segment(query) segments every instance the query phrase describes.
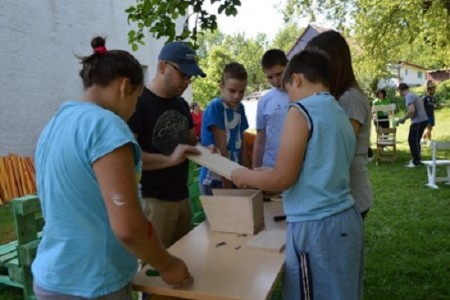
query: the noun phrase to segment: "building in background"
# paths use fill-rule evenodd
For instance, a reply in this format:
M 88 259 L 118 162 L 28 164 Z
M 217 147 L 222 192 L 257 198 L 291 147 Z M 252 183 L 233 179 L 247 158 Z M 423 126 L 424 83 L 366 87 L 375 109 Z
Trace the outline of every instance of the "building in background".
M 298 53 L 305 48 L 307 43 L 313 38 L 317 35 L 323 32 L 330 30 L 331 29 L 323 28 L 314 24 L 308 24 L 308 25 L 303 32 L 295 42 L 291 49 L 290 49 L 286 55 L 287 55 L 288 59 L 291 59 L 294 55 Z
M 378 88 L 395 88 L 401 83 L 405 83 L 412 87 L 416 86 L 425 85 L 427 81 L 427 69 L 421 66 L 416 65 L 405 61 L 398 61 L 397 63 L 389 64 L 387 69 L 392 73 L 392 77 L 381 79 L 378 83 Z
M 432 70 L 427 71 L 427 80 L 431 80 L 435 82 L 442 82 L 448 80 L 450 80 L 450 68 L 446 69 Z
M 429 79 L 436 81 L 441 81 L 449 78 L 450 74 L 449 69 L 443 70 L 437 70 L 427 74 L 427 69 L 423 67 L 404 61 L 400 61 L 394 64 L 390 64 L 388 68 L 392 74 L 392 77 L 383 79 L 378 82 L 378 88 L 389 87 L 397 87 L 399 83 L 404 82 L 411 86 L 415 86 L 424 85 L 427 81 Z M 314 24 L 309 24 L 302 34 L 299 37 L 287 54 L 289 59 L 293 57 L 297 53 L 304 49 L 308 42 L 317 35 L 330 29 L 321 27 Z M 358 49 L 355 41 L 351 39 L 347 39 L 348 45 L 353 45 L 352 49 Z
M 259 99 L 271 89 L 267 89 L 262 91 L 252 93 L 244 97 L 242 103 L 245 109 L 246 114 L 249 126 L 249 129 L 254 130 L 256 129 L 256 124 L 257 104 Z
M 146 83 L 153 78 L 156 70 L 157 56 L 165 41 L 147 38 L 145 46 L 141 46 L 137 52 L 132 52 L 128 42 L 128 33 L 131 28 L 127 21 L 125 9 L 136 2 L 131 0 L 116 1 L 112 0 L 80 1 L 58 0 L 27 1 L 1 0 L 0 6 L 0 156 L 13 152 L 22 155 L 33 155 L 38 137 L 46 123 L 64 101 L 79 99 L 83 92 L 82 82 L 78 74 L 82 66 L 76 56 L 84 56 L 93 52 L 89 42 L 96 34 L 107 38 L 107 48 L 128 50 L 144 65 Z M 183 26 L 181 18 L 177 26 Z M 186 99 L 193 98 L 187 94 Z M 187 93 L 192 93 L 190 88 Z

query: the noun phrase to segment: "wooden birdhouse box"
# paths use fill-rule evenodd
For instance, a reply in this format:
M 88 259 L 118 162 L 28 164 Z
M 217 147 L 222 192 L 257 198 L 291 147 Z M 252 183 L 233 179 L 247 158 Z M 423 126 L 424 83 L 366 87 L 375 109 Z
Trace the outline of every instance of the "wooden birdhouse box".
M 248 234 L 252 235 L 258 233 L 264 226 L 263 196 L 261 191 L 248 189 L 213 189 L 213 196 L 200 196 L 200 197 L 211 231 L 226 232 L 242 234 Z

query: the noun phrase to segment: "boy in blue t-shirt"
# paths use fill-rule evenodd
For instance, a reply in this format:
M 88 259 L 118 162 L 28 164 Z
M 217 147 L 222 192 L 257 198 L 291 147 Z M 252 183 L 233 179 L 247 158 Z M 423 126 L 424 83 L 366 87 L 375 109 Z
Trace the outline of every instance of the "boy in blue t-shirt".
M 286 299 L 362 299 L 363 265 L 363 229 L 361 216 L 355 207 L 350 191 L 349 169 L 355 150 L 355 137 L 346 113 L 328 91 L 330 76 L 327 57 L 320 52 L 310 51 L 302 51 L 291 59 L 283 76 L 283 83 L 292 103 L 287 116 L 278 154 L 274 168 L 262 170 L 237 169 L 232 172 L 232 181 L 239 187 L 246 185 L 269 191 L 284 190 L 283 199 L 284 210 L 287 218 L 286 257 L 286 274 L 284 281 L 284 295 Z
M 243 133 L 248 127 L 247 119 L 243 105 L 241 104 L 247 84 L 247 72 L 242 64 L 234 62 L 226 65 L 223 72 L 220 85 L 221 93 L 221 97 L 214 98 L 208 105 L 203 114 L 201 133 L 201 143 L 205 146 L 209 146 L 214 145 L 220 152 L 224 156 L 249 168 L 249 163 L 246 146 L 243 140 Z M 233 186 L 231 182 L 221 177 L 204 167 L 202 167 L 200 173 L 200 179 L 201 193 L 204 195 L 212 195 L 212 188 L 232 188 Z

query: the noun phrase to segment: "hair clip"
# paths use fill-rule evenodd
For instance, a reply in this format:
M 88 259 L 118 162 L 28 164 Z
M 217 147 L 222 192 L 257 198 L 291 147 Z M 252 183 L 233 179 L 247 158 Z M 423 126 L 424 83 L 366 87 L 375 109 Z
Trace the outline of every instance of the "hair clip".
M 94 48 L 94 53 L 97 54 L 104 54 L 108 51 L 107 50 L 105 46 L 99 46 Z

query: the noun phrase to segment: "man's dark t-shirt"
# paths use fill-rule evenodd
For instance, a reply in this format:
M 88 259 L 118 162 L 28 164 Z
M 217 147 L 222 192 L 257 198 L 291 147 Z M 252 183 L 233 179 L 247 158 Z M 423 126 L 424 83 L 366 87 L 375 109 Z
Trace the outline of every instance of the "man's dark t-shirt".
M 158 153 L 166 155 L 170 155 L 178 144 L 189 144 L 189 130 L 194 127 L 188 104 L 182 97 L 171 98 L 173 99 L 162 98 L 156 95 L 147 88 L 145 88 L 137 103 L 136 110 L 128 123 L 131 129 L 137 136 L 137 140 L 143 151 L 151 153 Z M 148 197 L 171 201 L 176 201 L 188 198 L 188 190 L 187 186 L 188 174 L 188 160 L 176 166 L 163 169 L 142 172 L 141 186 L 143 198 Z

